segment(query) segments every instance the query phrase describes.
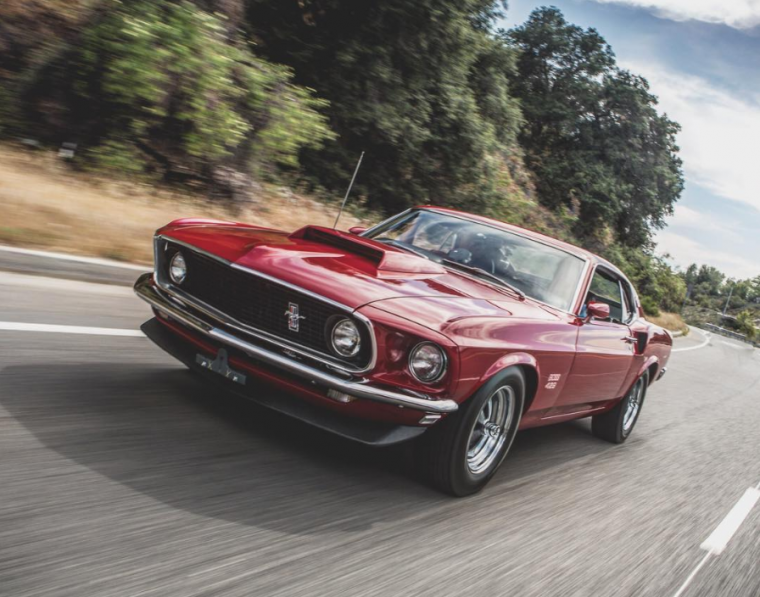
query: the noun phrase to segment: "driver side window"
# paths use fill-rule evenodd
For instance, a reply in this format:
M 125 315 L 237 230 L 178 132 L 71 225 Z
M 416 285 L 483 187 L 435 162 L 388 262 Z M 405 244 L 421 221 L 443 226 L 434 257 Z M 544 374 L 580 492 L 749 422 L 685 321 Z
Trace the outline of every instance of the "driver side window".
M 610 321 L 614 323 L 622 323 L 626 318 L 623 295 L 621 289 L 620 281 L 602 270 L 598 269 L 595 272 L 591 282 L 585 304 L 592 302 L 599 302 L 607 304 L 610 309 Z

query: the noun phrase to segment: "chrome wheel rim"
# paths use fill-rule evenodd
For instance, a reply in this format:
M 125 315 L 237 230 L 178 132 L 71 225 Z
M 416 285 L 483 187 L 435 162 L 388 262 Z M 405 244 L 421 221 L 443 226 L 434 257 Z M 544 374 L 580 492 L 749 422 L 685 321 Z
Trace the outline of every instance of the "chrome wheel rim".
M 644 380 L 641 377 L 636 383 L 629 397 L 623 420 L 623 431 L 627 434 L 631 430 L 640 410 L 643 399 Z
M 506 441 L 514 415 L 515 395 L 514 390 L 509 386 L 503 386 L 495 391 L 484 403 L 477 417 L 468 439 L 467 464 L 469 471 L 475 475 L 484 472 L 494 463 Z

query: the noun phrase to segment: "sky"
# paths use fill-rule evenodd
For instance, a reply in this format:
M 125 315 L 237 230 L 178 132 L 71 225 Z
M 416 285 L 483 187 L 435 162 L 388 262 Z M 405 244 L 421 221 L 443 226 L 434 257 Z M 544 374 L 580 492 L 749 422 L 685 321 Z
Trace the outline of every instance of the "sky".
M 550 5 L 558 7 L 570 22 L 585 28 L 593 27 L 608 41 L 617 57 L 618 65 L 646 78 L 650 84 L 650 90 L 659 100 L 658 109 L 683 127 L 678 137 L 686 182 L 685 189 L 666 228 L 656 234 L 657 252 L 670 254 L 671 263 L 683 269 L 693 262 L 715 266 L 732 278 L 746 278 L 760 275 L 760 0 L 556 0 L 544 2 L 511 0 L 502 27 L 507 28 L 523 23 L 535 7 Z

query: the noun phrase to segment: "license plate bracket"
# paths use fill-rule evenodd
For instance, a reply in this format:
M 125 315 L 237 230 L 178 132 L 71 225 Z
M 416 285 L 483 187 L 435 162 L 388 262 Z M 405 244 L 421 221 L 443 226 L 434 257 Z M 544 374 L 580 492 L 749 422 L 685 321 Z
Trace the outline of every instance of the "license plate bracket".
M 246 375 L 239 372 L 231 368 L 228 363 L 228 352 L 223 348 L 218 351 L 216 358 L 213 360 L 206 356 L 201 354 L 196 354 L 196 363 L 205 369 L 215 372 L 232 381 L 241 385 L 245 385 L 246 381 Z

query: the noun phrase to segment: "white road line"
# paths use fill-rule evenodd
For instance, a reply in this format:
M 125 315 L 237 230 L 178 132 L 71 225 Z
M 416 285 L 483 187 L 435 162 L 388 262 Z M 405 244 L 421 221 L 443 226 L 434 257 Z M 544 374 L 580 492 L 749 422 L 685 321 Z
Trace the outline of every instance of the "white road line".
M 710 557 L 720 555 L 749 513 L 760 498 L 760 481 L 757 486 L 748 488 L 731 510 L 705 541 L 699 547 L 707 552 L 704 557 L 690 574 L 673 597 L 680 597 L 684 592 Z
M 707 561 L 712 555 L 712 553 L 708 552 L 696 567 L 690 574 L 685 581 L 674 595 L 674 597 L 680 597 L 683 593 L 688 587 L 697 574 Z
M 133 270 L 138 271 L 150 271 L 151 267 L 147 266 L 121 262 L 114 260 L 99 258 L 81 256 L 54 252 L 19 248 L 10 246 L 0 245 L 0 252 L 12 253 L 25 255 L 42 257 L 89 264 Z
M 109 296 L 130 297 L 135 295 L 131 287 L 118 285 L 48 277 L 0 271 L 0 287 L 16 287 L 31 288 L 43 290 L 94 294 Z
M 751 487 L 746 490 L 744 494 L 709 537 L 699 546 L 703 549 L 716 555 L 720 555 L 724 550 L 726 546 L 739 527 L 745 519 L 760 497 L 760 490 Z
M 145 337 L 141 330 L 113 328 L 91 327 L 64 325 L 42 324 L 15 322 L 0 322 L 0 331 L 34 332 L 47 333 L 55 333 L 108 336 Z
M 690 329 L 696 331 L 701 334 L 705 339 L 701 344 L 694 346 L 679 348 L 673 348 L 671 352 L 680 352 L 692 350 L 700 349 L 707 345 L 710 340 L 710 336 L 709 332 L 704 332 L 698 328 L 691 327 Z

